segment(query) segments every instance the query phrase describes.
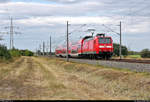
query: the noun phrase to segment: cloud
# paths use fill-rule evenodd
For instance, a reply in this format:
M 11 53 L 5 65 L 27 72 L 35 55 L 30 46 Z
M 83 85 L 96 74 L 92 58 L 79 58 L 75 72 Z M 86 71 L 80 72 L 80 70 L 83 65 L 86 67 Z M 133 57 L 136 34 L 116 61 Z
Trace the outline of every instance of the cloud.
M 69 6 L 62 4 L 49 4 L 33 3 L 18 2 L 16 3 L 13 2 L 5 4 L 0 4 L 0 9 L 4 9 L 4 8 L 8 10 L 9 11 L 4 10 L 7 12 L 8 12 L 13 15 L 18 17 L 19 16 L 38 16 L 36 17 L 43 16 L 79 16 L 87 15 L 90 13 L 88 12 L 93 12 L 93 13 L 97 11 L 97 7 L 101 5 L 100 3 L 95 2 L 89 3 L 91 2 L 81 3 L 80 5 L 76 4 L 70 5 Z
M 114 0 L 104 1 L 106 0 L 82 0 L 75 0 L 73 1 L 77 3 L 67 4 L 68 5 L 59 3 L 54 4 L 48 3 L 50 4 L 34 3 L 16 2 L 12 2 L 4 4 L 0 4 L 0 9 L 2 10 L 7 8 L 8 11 L 5 10 L 5 12 L 10 13 L 10 14 L 20 18 L 22 17 L 31 16 L 37 17 L 42 16 L 134 16 L 134 17 L 138 16 L 145 17 L 145 16 L 150 17 L 149 8 L 149 4 L 148 6 L 149 1 L 145 1 L 148 3 L 144 5 L 142 4 L 137 6 L 137 5 L 135 6 L 135 3 L 133 3 L 134 5 L 131 5 L 129 0 L 122 1 Z M 64 1 L 58 0 L 54 0 L 52 1 L 61 2 L 67 2 L 67 0 L 62 0 Z M 144 7 L 146 6 L 147 8 Z M 2 13 L 1 11 L 0 14 Z M 131 13 L 134 12 L 136 13 Z M 69 3 L 69 0 L 68 1 Z M 139 11 L 141 12 L 138 12 Z
M 4 3 L 9 2 L 12 0 L 0 0 L 0 3 Z
M 67 17 L 61 16 L 63 17 L 57 16 L 51 16 L 47 17 L 34 17 L 27 19 L 25 19 L 17 20 L 17 22 L 28 26 L 33 25 L 47 25 L 51 24 L 49 25 L 54 24 L 66 24 L 66 21 L 68 21 L 72 24 L 89 24 L 93 23 L 91 24 L 95 23 L 100 24 L 104 24 L 104 23 L 106 24 L 110 22 L 114 22 L 113 21 L 111 18 L 105 17 L 91 17 L 85 16 L 71 17 Z
M 68 4 L 72 3 L 76 3 L 83 2 L 83 0 L 45 0 L 48 1 L 59 3 L 66 3 Z

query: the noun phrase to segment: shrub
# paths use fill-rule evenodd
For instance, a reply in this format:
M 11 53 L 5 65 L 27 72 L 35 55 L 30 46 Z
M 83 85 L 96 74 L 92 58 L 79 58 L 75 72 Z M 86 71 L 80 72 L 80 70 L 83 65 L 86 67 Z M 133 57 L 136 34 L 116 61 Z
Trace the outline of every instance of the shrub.
M 141 52 L 141 57 L 144 58 L 150 58 L 150 50 L 148 49 L 143 49 Z
M 20 57 L 21 55 L 21 54 L 20 50 L 13 48 L 15 49 L 9 50 L 9 51 L 12 57 Z
M 0 45 L 0 59 L 7 59 L 5 60 L 11 59 L 11 55 L 7 49 L 7 47 L 3 45 Z
M 119 51 L 120 47 L 119 44 L 114 43 L 113 45 L 114 49 L 114 54 L 115 56 L 119 56 Z M 126 46 L 121 46 L 122 50 L 122 55 L 127 56 L 128 54 L 128 50 Z
M 28 50 L 25 51 L 25 56 L 33 56 L 34 55 L 33 52 L 32 52 Z
M 27 50 L 21 50 L 21 55 L 24 56 L 33 56 L 35 54 L 31 51 Z

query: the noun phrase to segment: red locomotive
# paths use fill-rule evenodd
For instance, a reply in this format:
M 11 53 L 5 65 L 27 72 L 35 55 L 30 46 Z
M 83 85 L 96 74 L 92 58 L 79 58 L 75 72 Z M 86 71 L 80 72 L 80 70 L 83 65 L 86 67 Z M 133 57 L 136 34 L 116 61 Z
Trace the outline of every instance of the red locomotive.
M 113 54 L 113 42 L 111 37 L 107 36 L 104 35 L 106 34 L 97 34 L 97 35 L 93 37 L 94 36 L 86 36 L 82 39 L 76 43 L 74 44 L 70 44 L 69 47 L 69 52 L 68 50 L 69 57 L 79 57 L 83 58 L 81 57 L 96 58 L 103 58 L 107 59 L 111 58 L 111 57 Z M 56 56 L 65 57 L 66 57 L 66 48 L 65 46 L 61 46 L 61 47 L 56 48 L 55 53 Z

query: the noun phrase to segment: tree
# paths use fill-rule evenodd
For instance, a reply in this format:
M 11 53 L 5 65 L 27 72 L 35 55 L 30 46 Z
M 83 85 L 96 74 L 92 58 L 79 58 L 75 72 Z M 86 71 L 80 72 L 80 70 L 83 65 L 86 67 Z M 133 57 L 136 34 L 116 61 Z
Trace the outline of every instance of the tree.
M 144 58 L 150 58 L 150 50 L 148 49 L 143 49 L 141 52 L 141 57 Z
M 113 44 L 114 50 L 114 54 L 115 56 L 119 56 L 119 52 L 120 46 L 119 48 L 120 45 L 115 43 Z M 128 50 L 126 46 L 121 46 L 122 50 L 122 55 L 127 56 L 128 54 Z
M 7 49 L 7 47 L 3 45 L 0 45 L 0 59 L 7 59 L 5 60 L 11 59 L 11 55 Z

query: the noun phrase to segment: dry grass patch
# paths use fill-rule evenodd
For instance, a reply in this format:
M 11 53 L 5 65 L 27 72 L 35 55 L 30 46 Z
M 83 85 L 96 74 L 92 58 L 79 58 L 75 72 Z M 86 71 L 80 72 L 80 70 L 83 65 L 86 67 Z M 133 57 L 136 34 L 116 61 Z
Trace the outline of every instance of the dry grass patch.
M 124 70 L 117 68 L 108 68 L 101 66 L 96 66 L 87 64 L 83 64 L 68 62 L 59 59 L 51 58 L 53 59 L 49 59 L 47 58 L 46 60 L 43 58 L 45 61 L 49 62 L 49 66 L 52 65 L 58 68 L 55 69 L 58 69 L 62 71 L 65 71 L 66 75 L 68 81 L 73 82 L 70 86 L 71 88 L 71 85 L 78 88 L 78 89 L 84 93 L 84 92 L 91 93 L 91 97 L 93 97 L 96 99 L 104 98 L 103 99 L 145 99 L 150 99 L 150 74 L 148 73 L 139 73 L 133 72 L 129 70 Z M 78 83 L 78 86 L 75 86 L 75 83 Z M 101 95 L 102 97 L 100 97 L 100 93 Z

